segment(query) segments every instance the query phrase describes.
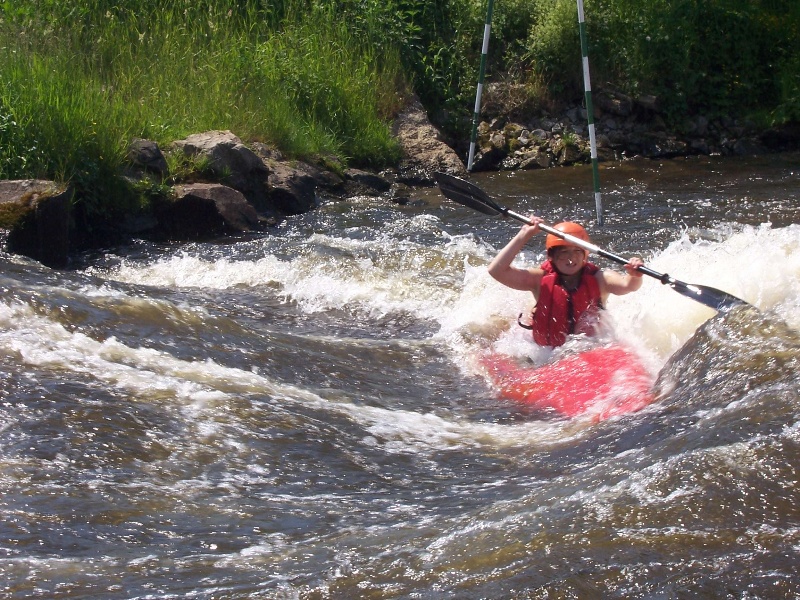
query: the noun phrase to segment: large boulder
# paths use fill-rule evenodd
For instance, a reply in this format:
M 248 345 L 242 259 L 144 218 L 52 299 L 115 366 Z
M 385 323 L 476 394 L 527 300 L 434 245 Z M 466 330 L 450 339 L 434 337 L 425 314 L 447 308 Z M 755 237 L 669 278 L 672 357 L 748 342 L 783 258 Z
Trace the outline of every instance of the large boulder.
M 354 169 L 348 169 L 345 173 L 346 188 L 348 196 L 378 196 L 390 192 L 392 186 L 392 182 L 382 175 L 352 168 Z
M 443 141 L 441 133 L 430 123 L 426 111 L 415 95 L 396 119 L 393 126 L 393 134 L 402 148 L 403 157 L 399 166 L 399 182 L 411 185 L 432 185 L 434 181 L 433 174 L 439 170 L 453 175 L 466 175 L 466 168 L 454 150 Z
M 149 173 L 164 178 L 168 175 L 169 169 L 166 159 L 164 155 L 156 142 L 140 138 L 136 138 L 129 144 L 127 158 L 132 168 L 145 173 Z
M 478 130 L 477 145 L 477 151 L 474 157 L 473 166 L 473 171 L 483 171 L 496 169 L 508 155 L 508 149 L 507 140 L 505 134 L 488 123 L 482 122 L 479 126 Z
M 186 139 L 173 142 L 173 148 L 181 151 L 188 157 L 200 157 L 210 160 L 209 168 L 217 180 L 240 192 L 260 211 L 269 211 L 270 207 L 268 199 L 268 184 L 269 170 L 263 160 L 251 150 L 235 135 L 229 131 L 209 131 L 188 136 Z
M 194 239 L 206 239 L 217 236 L 262 230 L 270 223 L 261 217 L 241 192 L 220 184 L 196 183 L 176 186 L 174 199 L 159 207 L 156 213 L 160 229 L 168 238 L 181 240 Z
M 67 267 L 69 256 L 69 235 L 70 211 L 73 192 L 72 188 L 60 186 L 52 181 L 40 180 L 0 180 L 0 228 L 8 230 L 6 245 L 8 251 L 30 257 L 49 267 L 62 268 Z
M 315 176 L 302 169 L 295 168 L 286 163 L 272 163 L 268 179 L 269 189 L 269 197 L 272 204 L 284 214 L 293 215 L 305 213 L 316 207 L 318 203 L 316 194 L 317 182 Z

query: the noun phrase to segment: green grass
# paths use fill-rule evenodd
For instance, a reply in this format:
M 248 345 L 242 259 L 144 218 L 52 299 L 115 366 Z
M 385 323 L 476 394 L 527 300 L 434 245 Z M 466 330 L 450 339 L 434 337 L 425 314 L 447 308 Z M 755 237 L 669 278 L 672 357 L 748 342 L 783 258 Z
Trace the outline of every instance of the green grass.
M 750 117 L 760 114 L 772 114 L 774 125 L 789 119 L 800 111 L 796 68 L 800 55 L 796 41 L 800 32 L 800 2 L 791 0 L 586 0 L 585 7 L 592 78 L 596 84 L 609 82 L 633 95 L 648 94 L 658 96 L 665 116 L 677 125 L 690 114 L 703 114 L 709 117 Z M 577 27 L 577 8 L 574 0 L 535 0 L 537 16 L 529 32 L 528 55 L 530 61 L 552 84 L 554 92 L 574 97 L 582 86 L 580 75 L 580 45 Z
M 0 178 L 38 177 L 74 183 L 86 214 L 99 217 L 126 209 L 140 201 L 119 176 L 129 142 L 136 137 L 153 139 L 165 148 L 171 141 L 205 130 L 228 129 L 244 140 L 270 143 L 291 158 L 336 157 L 350 165 L 378 168 L 395 164 L 400 154 L 389 124 L 412 86 L 434 119 L 457 139 L 468 139 L 486 7 L 485 0 L 49 0 L 0 0 Z M 585 0 L 593 87 L 609 83 L 633 95 L 658 95 L 668 119 L 677 126 L 691 114 L 756 119 L 765 126 L 800 119 L 800 3 L 795 0 Z M 506 80 L 526 85 L 514 87 L 514 102 L 529 112 L 582 99 L 582 80 L 575 0 L 509 0 L 495 3 L 486 82 Z
M 274 24 L 259 13 L 236 12 L 224 3 L 178 3 L 171 9 L 152 3 L 130 3 L 135 9 L 120 4 L 105 10 L 99 1 L 64 14 L 49 14 L 53 21 L 42 21 L 37 11 L 19 12 L 10 17 L 7 8 L 0 29 L 0 178 L 38 177 L 74 182 L 91 216 L 129 209 L 134 200 L 118 176 L 130 141 L 137 136 L 154 140 L 163 146 L 194 132 L 226 128 L 246 140 L 271 143 L 292 158 L 337 155 L 355 165 L 380 167 L 398 160 L 400 148 L 390 134 L 391 119 L 400 104 L 405 85 L 397 52 L 389 49 L 379 57 L 328 14 L 313 12 Z M 63 5 L 53 5 L 53 10 L 67 11 Z

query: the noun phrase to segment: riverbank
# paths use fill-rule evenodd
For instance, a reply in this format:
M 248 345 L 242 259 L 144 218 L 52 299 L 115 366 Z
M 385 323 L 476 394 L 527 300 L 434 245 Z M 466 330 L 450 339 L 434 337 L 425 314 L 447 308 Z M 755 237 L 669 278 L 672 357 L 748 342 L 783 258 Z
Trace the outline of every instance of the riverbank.
M 433 173 L 440 171 L 466 177 L 465 162 L 470 140 L 449 141 L 431 122 L 422 104 L 414 96 L 396 118 L 391 132 L 402 149 L 402 160 L 393 168 L 373 172 L 345 167 L 341 158 L 328 156 L 314 161 L 286 160 L 278 150 L 262 143 L 246 143 L 231 131 L 210 131 L 192 135 L 163 149 L 151 140 L 132 140 L 121 182 L 149 200 L 111 219 L 88 214 L 71 186 L 38 180 L 0 182 L 0 228 L 5 230 L 2 242 L 9 252 L 25 255 L 54 268 L 68 268 L 72 253 L 113 245 L 139 238 L 162 242 L 195 241 L 268 230 L 286 218 L 313 210 L 323 201 L 360 196 L 384 197 L 390 202 L 405 203 L 416 187 L 434 186 Z M 732 119 L 709 119 L 699 116 L 687 123 L 681 132 L 668 130 L 652 99 L 629 99 L 620 94 L 600 92 L 595 113 L 599 161 L 618 161 L 636 157 L 663 159 L 695 155 L 759 155 L 800 149 L 800 125 L 791 125 L 765 131 Z M 487 120 L 480 122 L 473 171 L 546 169 L 585 163 L 591 161 L 585 110 L 578 106 L 568 107 L 556 117 L 545 112 L 526 119 L 497 103 L 490 87 Z
M 594 117 L 598 159 L 602 161 L 623 160 L 636 157 L 663 159 L 700 155 L 745 156 L 800 150 L 800 123 L 791 123 L 771 128 L 759 128 L 752 120 L 697 115 L 688 119 L 679 127 L 669 127 L 660 112 L 660 100 L 654 96 L 631 97 L 610 88 L 602 88 L 593 93 Z M 543 110 L 534 115 L 521 114 L 515 107 L 513 85 L 487 85 L 485 105 L 478 131 L 473 171 L 531 169 L 591 162 L 587 110 L 581 105 L 567 106 L 553 114 Z M 454 146 L 460 156 L 468 156 L 469 140 L 459 140 Z

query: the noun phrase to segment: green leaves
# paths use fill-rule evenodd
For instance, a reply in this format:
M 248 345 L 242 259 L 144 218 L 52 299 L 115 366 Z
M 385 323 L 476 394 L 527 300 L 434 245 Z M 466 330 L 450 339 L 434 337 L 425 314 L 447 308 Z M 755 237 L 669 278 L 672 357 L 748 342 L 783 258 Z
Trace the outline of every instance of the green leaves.
M 677 124 L 689 113 L 717 116 L 742 117 L 778 104 L 787 116 L 797 104 L 794 77 L 800 54 L 796 40 L 800 32 L 800 4 L 793 0 L 596 0 L 586 2 L 586 18 L 593 80 L 610 82 L 633 95 L 650 94 L 657 96 L 667 117 Z M 576 10 L 574 0 L 538 0 L 528 45 L 531 66 L 547 75 L 555 92 L 576 92 L 578 80 L 569 78 L 579 73 Z

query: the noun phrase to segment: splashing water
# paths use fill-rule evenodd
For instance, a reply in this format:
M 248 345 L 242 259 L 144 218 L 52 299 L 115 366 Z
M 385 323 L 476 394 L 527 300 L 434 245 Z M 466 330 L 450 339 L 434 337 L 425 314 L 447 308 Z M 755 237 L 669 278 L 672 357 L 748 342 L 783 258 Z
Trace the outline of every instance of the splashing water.
M 488 350 L 544 364 L 558 355 L 534 346 L 515 318 L 530 307 L 531 295 L 506 289 L 487 276 L 486 265 L 517 227 L 447 203 L 432 189 L 403 206 L 366 198 L 326 204 L 261 236 L 168 249 L 142 242 L 93 258 L 72 272 L 53 272 L 12 256 L 0 256 L 0 541 L 0 594 L 8 598 L 47 597 L 406 598 L 717 596 L 790 597 L 797 595 L 798 487 L 800 232 L 796 157 L 777 160 L 606 165 L 607 227 L 589 229 L 595 243 L 621 255 L 639 254 L 649 266 L 687 282 L 713 286 L 745 299 L 755 307 L 717 314 L 649 278 L 638 293 L 610 299 L 605 316 L 610 337 L 637 351 L 654 379 L 655 402 L 644 410 L 607 421 L 558 418 L 500 399 L 476 366 L 475 357 Z M 585 169 L 484 176 L 479 185 L 517 212 L 592 221 Z M 543 239 L 533 240 L 518 259 L 521 265 L 542 262 Z M 587 340 L 575 339 L 564 351 L 580 350 Z

